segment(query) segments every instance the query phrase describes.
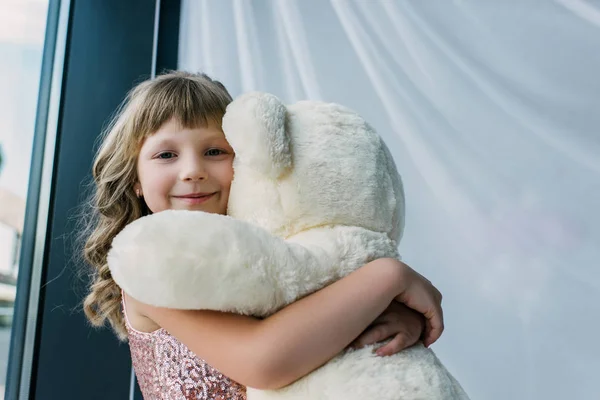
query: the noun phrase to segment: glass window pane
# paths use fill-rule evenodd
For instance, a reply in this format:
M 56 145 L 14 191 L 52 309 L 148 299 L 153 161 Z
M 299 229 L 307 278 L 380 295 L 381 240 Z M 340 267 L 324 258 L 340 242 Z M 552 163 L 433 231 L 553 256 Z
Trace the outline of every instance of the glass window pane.
M 4 396 L 4 390 L 10 338 L 10 332 L 16 288 L 19 249 L 24 219 L 37 101 L 48 4 L 48 0 L 1 0 L 0 5 L 0 395 Z

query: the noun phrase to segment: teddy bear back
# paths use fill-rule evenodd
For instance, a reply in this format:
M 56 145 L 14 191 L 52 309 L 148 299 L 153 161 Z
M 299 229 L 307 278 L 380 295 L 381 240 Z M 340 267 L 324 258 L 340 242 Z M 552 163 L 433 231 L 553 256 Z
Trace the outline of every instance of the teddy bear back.
M 389 150 L 377 132 L 357 113 L 338 104 L 313 101 L 302 101 L 286 107 L 274 96 L 262 93 L 251 93 L 235 100 L 228 108 L 223 121 L 224 132 L 236 153 L 234 164 L 234 179 L 231 187 L 228 212 L 231 216 L 259 225 L 277 235 L 288 237 L 311 228 L 337 225 L 356 226 L 387 234 L 392 240 L 399 241 L 404 225 L 404 194 L 401 180 Z

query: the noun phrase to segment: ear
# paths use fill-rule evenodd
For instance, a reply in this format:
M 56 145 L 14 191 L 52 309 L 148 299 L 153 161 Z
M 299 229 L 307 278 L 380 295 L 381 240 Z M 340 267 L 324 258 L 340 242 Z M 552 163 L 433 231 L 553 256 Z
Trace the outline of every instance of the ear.
M 136 182 L 133 187 L 134 191 L 134 192 L 138 198 L 142 197 L 143 195 L 141 187 L 141 184 L 138 182 Z
M 222 124 L 225 135 L 235 152 L 241 163 L 248 166 L 273 179 L 277 179 L 291 168 L 291 160 L 290 141 L 285 128 L 286 122 L 286 107 L 278 98 L 270 94 L 254 92 L 242 95 L 233 101 L 227 108 Z

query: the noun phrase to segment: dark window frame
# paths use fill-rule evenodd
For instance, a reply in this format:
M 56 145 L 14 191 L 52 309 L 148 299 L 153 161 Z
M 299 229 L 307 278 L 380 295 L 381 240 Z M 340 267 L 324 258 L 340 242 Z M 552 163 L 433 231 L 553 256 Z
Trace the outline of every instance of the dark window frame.
M 98 136 L 110 116 L 134 84 L 158 71 L 177 68 L 180 0 L 50 0 L 49 4 L 25 220 L 21 247 L 17 295 L 13 323 L 5 399 L 142 399 L 138 389 L 133 388 L 128 345 L 118 342 L 109 329 L 96 330 L 89 327 L 80 309 L 84 286 L 78 278 L 72 261 L 74 216 L 84 192 L 82 184 L 89 182 L 92 160 Z

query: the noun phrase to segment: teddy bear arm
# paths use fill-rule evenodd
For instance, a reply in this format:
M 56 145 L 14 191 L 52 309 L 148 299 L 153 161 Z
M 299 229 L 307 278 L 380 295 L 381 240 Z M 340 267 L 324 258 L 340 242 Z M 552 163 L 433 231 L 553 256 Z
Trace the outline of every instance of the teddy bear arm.
M 289 243 L 257 226 L 225 216 L 198 212 L 165 211 L 138 220 L 126 227 L 113 241 L 108 261 L 113 278 L 122 289 L 139 301 L 156 306 L 183 309 L 205 309 L 234 312 L 248 315 L 265 316 L 270 314 L 308 292 L 313 291 L 315 286 L 310 278 L 319 271 L 319 259 L 309 249 Z M 303 278 L 305 272 L 308 279 Z

